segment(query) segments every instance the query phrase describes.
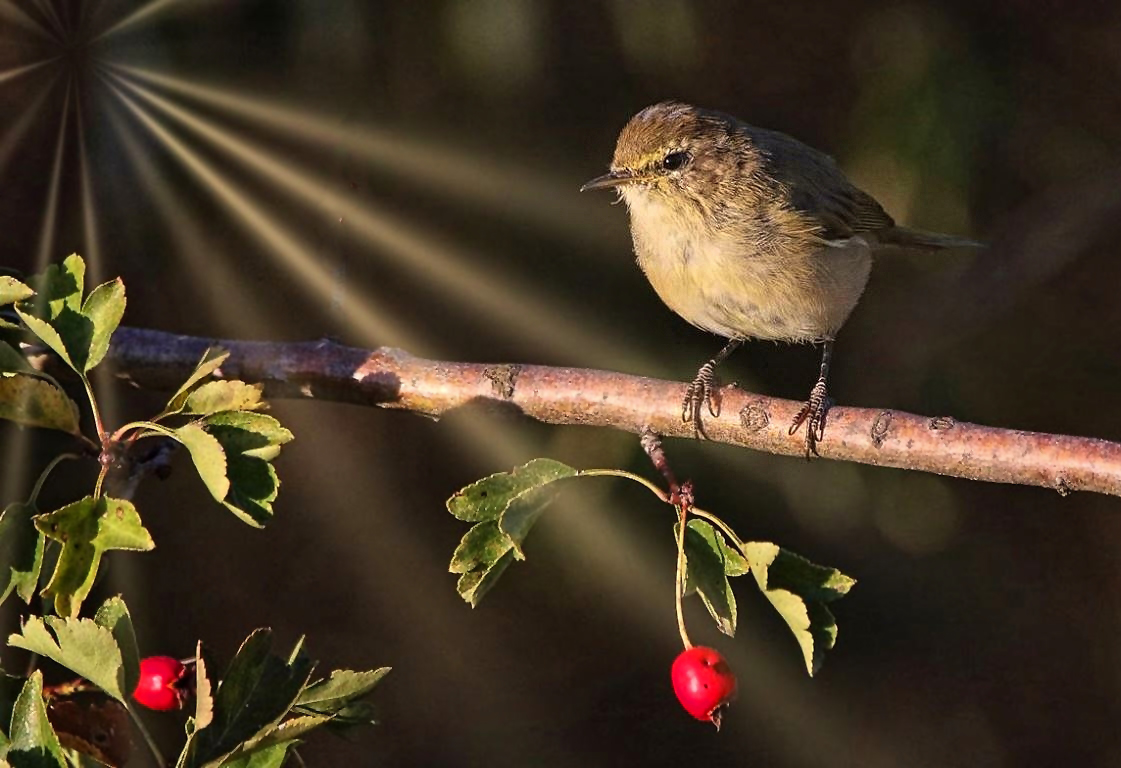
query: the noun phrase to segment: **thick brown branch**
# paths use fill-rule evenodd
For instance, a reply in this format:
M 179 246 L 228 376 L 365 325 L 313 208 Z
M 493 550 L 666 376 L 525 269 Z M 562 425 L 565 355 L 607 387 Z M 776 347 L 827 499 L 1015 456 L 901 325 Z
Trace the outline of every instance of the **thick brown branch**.
M 646 427 L 663 436 L 694 438 L 692 426 L 681 422 L 682 383 L 594 370 L 526 365 L 457 363 L 422 359 L 392 347 L 368 351 L 329 342 L 277 343 L 216 340 L 122 327 L 115 335 L 111 355 L 120 375 L 146 388 L 173 389 L 187 376 L 208 346 L 222 346 L 233 354 L 220 373 L 225 377 L 264 383 L 267 396 L 315 398 L 408 410 L 434 417 L 470 403 L 483 403 L 515 408 L 540 422 L 611 427 L 640 434 Z M 1001 429 L 954 421 L 951 417 L 930 418 L 892 410 L 834 407 L 829 412 L 825 437 L 818 447 L 822 457 L 930 472 L 977 480 L 1042 486 L 1065 492 L 1083 490 L 1121 496 L 1121 444 L 1097 439 Z M 720 418 L 705 417 L 708 439 L 777 454 L 801 456 L 805 448 L 802 435 L 788 436 L 787 426 L 802 404 L 728 388 L 723 389 Z

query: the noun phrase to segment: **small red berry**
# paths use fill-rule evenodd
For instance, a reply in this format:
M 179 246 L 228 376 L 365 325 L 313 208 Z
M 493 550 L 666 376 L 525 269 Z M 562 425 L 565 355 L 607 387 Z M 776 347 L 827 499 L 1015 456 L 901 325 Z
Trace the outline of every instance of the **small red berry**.
M 182 707 L 187 692 L 178 686 L 185 676 L 186 669 L 183 664 L 176 659 L 166 656 L 153 656 L 140 661 L 140 676 L 138 684 L 132 695 L 136 701 L 147 708 L 159 711 L 168 711 Z
M 711 722 L 719 729 L 723 711 L 735 697 L 737 690 L 737 681 L 725 659 L 716 651 L 708 647 L 695 646 L 684 651 L 673 661 L 671 676 L 674 691 L 685 710 L 698 719 Z

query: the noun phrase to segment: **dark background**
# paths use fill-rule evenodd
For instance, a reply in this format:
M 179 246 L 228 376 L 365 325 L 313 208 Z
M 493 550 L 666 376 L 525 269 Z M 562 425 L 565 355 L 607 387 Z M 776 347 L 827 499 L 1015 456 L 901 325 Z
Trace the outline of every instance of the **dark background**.
M 989 251 L 884 260 L 839 341 L 830 392 L 843 404 L 894 408 L 1008 427 L 1121 439 L 1118 242 L 1121 237 L 1121 4 L 996 2 L 884 3 L 495 0 L 386 3 L 334 0 L 149 3 L 148 14 L 91 43 L 144 3 L 7 1 L 0 8 L 0 73 L 53 56 L 51 65 L 0 81 L 0 264 L 30 270 L 79 250 L 99 278 L 124 277 L 131 325 L 236 338 L 307 339 L 329 336 L 360 346 L 395 344 L 442 359 L 594 366 L 686 380 L 721 344 L 664 309 L 633 264 L 624 208 L 576 190 L 608 165 L 619 127 L 642 106 L 670 97 L 724 110 L 827 150 L 902 223 L 989 240 Z M 146 484 L 135 500 L 159 547 L 154 554 L 114 556 L 102 594 L 122 591 L 136 618 L 143 652 L 189 655 L 200 637 L 227 659 L 251 628 L 271 625 L 286 646 L 303 633 L 324 668 L 394 666 L 376 695 L 381 725 L 344 742 L 319 736 L 302 751 L 309 765 L 641 765 L 1102 766 L 1121 763 L 1120 504 L 1115 498 L 986 485 L 893 470 L 782 458 L 682 440 L 666 444 L 677 473 L 695 480 L 701 505 L 722 515 L 746 538 L 774 540 L 860 580 L 836 609 L 841 635 L 818 678 L 807 679 L 795 642 L 750 584 L 740 584 L 740 636 L 721 638 L 696 604 L 687 611 L 695 640 L 716 644 L 738 671 L 742 693 L 719 734 L 685 716 L 671 694 L 667 670 L 680 645 L 674 623 L 672 513 L 635 486 L 602 480 L 570 493 L 533 531 L 528 555 L 473 612 L 456 595 L 446 564 L 464 529 L 442 506 L 458 486 L 537 456 L 652 473 L 633 436 L 582 428 L 553 428 L 473 411 L 433 423 L 407 415 L 330 404 L 277 402 L 273 412 L 297 434 L 277 465 L 284 484 L 267 530 L 252 531 L 215 505 L 183 460 L 169 480 Z M 752 343 L 724 371 L 747 388 L 802 399 L 816 374 L 816 350 Z M 222 91 L 225 103 L 151 84 L 202 132 L 124 91 L 165 133 L 140 120 L 103 80 L 106 64 L 125 64 Z M 3 504 L 20 498 L 60 443 L 3 426 Z M 115 420 L 155 412 L 162 398 L 101 381 Z M 87 493 L 94 470 L 67 467 L 42 500 L 48 508 Z M 171 753 L 179 749 L 180 720 L 151 717 Z

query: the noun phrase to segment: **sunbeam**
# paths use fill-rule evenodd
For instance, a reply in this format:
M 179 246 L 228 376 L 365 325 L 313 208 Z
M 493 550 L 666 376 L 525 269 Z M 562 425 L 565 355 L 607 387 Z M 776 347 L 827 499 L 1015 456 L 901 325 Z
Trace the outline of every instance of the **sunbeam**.
M 144 21 L 149 21 L 170 9 L 191 8 L 196 10 L 199 6 L 221 4 L 220 0 L 150 0 L 150 1 L 92 38 L 91 43 L 119 33 Z
M 0 71 L 0 84 L 4 83 L 39 69 L 44 66 L 58 59 L 52 58 L 30 64 L 2 71 Z
M 0 0 L 0 20 L 8 21 L 52 43 L 60 42 L 60 38 L 39 21 L 35 19 L 9 0 Z
M 316 262 L 312 251 L 293 230 L 267 214 L 247 194 L 169 132 L 117 87 L 105 81 L 109 88 L 152 135 L 156 137 L 208 189 L 218 195 L 249 233 L 266 247 L 284 259 L 285 263 L 319 295 L 329 297 L 338 294 L 353 317 L 348 318 L 366 338 L 379 339 L 383 343 L 401 344 L 414 348 L 424 348 L 420 339 L 399 322 L 368 309 L 365 302 L 354 296 L 344 282 L 336 280 Z
M 37 251 L 36 268 L 40 271 L 44 270 L 54 256 L 54 246 L 56 233 L 65 142 L 71 105 L 73 80 L 68 79 L 63 100 L 63 110 L 61 116 L 53 161 Z
M 37 117 L 41 115 L 48 98 L 55 90 L 58 82 L 57 73 L 47 86 L 40 90 L 37 96 L 21 113 L 4 134 L 0 136 L 0 172 L 4 169 Z
M 295 171 L 258 149 L 178 107 L 145 88 L 112 73 L 110 77 L 170 117 L 221 148 L 309 206 L 323 206 L 343 217 L 358 233 L 401 266 L 420 273 L 447 291 L 450 298 L 469 301 L 472 307 L 483 311 L 511 332 L 519 334 L 558 353 L 606 367 L 626 362 L 641 365 L 631 345 L 610 338 L 603 328 L 581 320 L 581 313 L 540 293 L 531 286 L 494 273 L 483 273 L 471 266 L 483 261 L 465 250 L 425 235 L 377 210 L 368 202 L 356 203 L 337 193 L 329 183 L 308 171 Z
M 136 173 L 140 188 L 145 190 L 169 231 L 176 231 L 173 246 L 188 264 L 184 273 L 207 283 L 200 295 L 206 304 L 201 310 L 218 322 L 218 328 L 232 334 L 236 332 L 250 338 L 266 338 L 269 326 L 255 292 L 245 290 L 235 271 L 233 261 L 208 256 L 218 251 L 218 246 L 198 222 L 198 216 L 188 210 L 169 182 L 157 169 L 150 154 L 144 151 L 132 129 L 116 110 L 107 110 L 109 126 L 124 151 L 127 160 Z
M 412 182 L 426 184 L 427 188 L 522 222 L 530 222 L 553 234 L 585 244 L 600 242 L 609 218 L 573 193 L 578 185 L 568 178 L 552 178 L 549 172 L 510 166 L 508 162 L 452 150 L 399 133 L 367 126 L 359 129 L 345 126 L 338 116 L 320 116 L 247 93 L 161 73 L 153 70 L 112 62 L 108 66 L 170 91 L 252 121 L 255 127 L 322 146 L 340 147 L 370 161 L 378 170 L 393 172 Z

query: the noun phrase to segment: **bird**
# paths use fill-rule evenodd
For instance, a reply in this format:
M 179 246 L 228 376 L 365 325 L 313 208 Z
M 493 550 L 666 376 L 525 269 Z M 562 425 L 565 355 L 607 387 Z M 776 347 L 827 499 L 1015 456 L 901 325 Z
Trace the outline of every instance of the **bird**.
M 696 327 L 728 339 L 722 350 L 699 368 L 683 397 L 682 421 L 693 423 L 698 436 L 704 437 L 702 411 L 705 403 L 714 418 L 720 413 L 715 369 L 748 339 L 822 345 L 819 376 L 787 431 L 793 436 L 805 423 L 804 456 L 815 456 L 824 437 L 826 414 L 832 403 L 826 387 L 836 335 L 851 314 L 867 284 L 874 257 L 898 249 L 926 251 L 983 246 L 978 241 L 899 226 L 873 197 L 855 186 L 828 155 L 781 132 L 755 127 L 727 114 L 671 100 L 643 108 L 628 121 L 619 134 L 609 172 L 584 184 L 581 190 L 615 189 L 627 206 L 636 261 L 659 297 L 672 311 Z

